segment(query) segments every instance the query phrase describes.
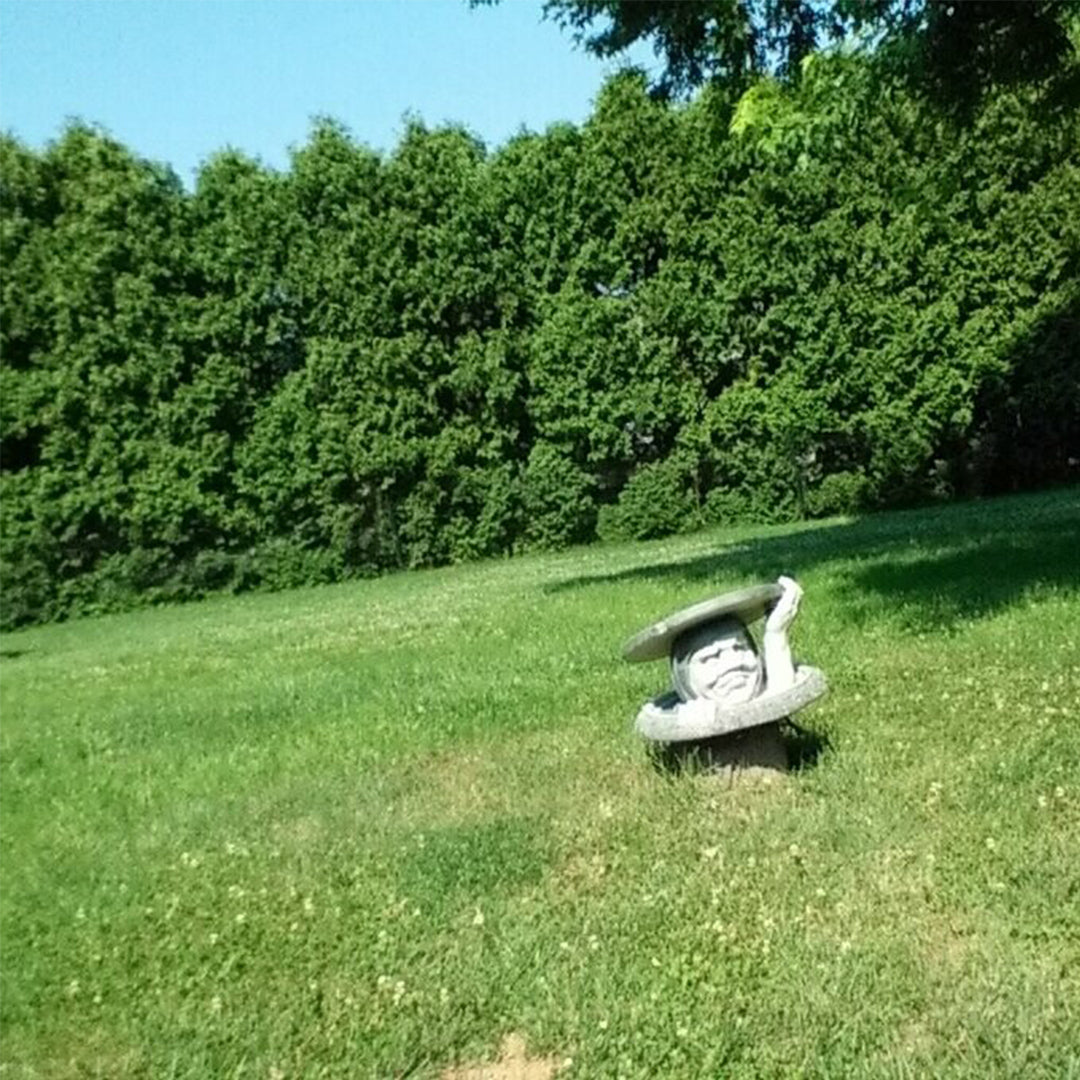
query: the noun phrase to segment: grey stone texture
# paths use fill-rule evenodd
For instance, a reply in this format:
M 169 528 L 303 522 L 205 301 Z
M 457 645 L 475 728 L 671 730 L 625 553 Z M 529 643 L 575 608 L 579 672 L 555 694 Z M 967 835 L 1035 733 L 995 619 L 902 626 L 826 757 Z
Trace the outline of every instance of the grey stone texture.
M 784 771 L 788 760 L 779 722 L 820 698 L 828 690 L 824 673 L 808 664 L 795 665 L 787 635 L 799 609 L 802 591 L 796 581 L 782 576 L 776 583 L 752 586 L 689 606 L 646 628 L 626 643 L 623 656 L 633 662 L 669 657 L 674 688 L 645 704 L 638 713 L 635 728 L 645 738 L 663 747 L 681 761 L 692 761 L 709 773 L 754 773 Z M 746 625 L 764 616 L 765 620 L 760 651 Z
M 654 741 L 671 742 L 707 739 L 782 720 L 822 697 L 827 689 L 826 678 L 818 668 L 800 664 L 796 670 L 796 681 L 792 687 L 773 693 L 766 691 L 746 704 L 726 708 L 722 703 L 702 701 L 688 709 L 675 692 L 671 691 L 645 704 L 637 715 L 636 729 L 643 736 Z
M 762 617 L 766 610 L 779 600 L 784 590 L 779 584 L 770 583 L 752 586 L 700 602 L 680 610 L 650 626 L 627 641 L 623 649 L 624 658 L 632 662 L 639 662 L 660 659 L 668 655 L 674 640 L 687 631 L 729 615 L 735 616 L 744 624 L 749 624 Z
M 778 722 L 750 728 L 727 736 L 664 745 L 664 766 L 682 772 L 698 772 L 733 783 L 745 780 L 768 780 L 787 771 L 788 765 L 787 747 Z

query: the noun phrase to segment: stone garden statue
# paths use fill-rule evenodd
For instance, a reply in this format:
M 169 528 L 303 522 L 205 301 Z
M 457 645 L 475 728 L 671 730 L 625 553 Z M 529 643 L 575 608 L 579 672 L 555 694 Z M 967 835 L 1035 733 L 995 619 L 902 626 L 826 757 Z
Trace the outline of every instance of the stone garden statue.
M 786 753 L 779 722 L 823 695 L 828 685 L 819 669 L 794 663 L 788 636 L 802 597 L 801 587 L 790 577 L 780 577 L 775 584 L 752 586 L 683 609 L 634 636 L 624 647 L 624 657 L 634 662 L 669 657 L 673 689 L 642 706 L 635 725 L 643 737 L 668 746 L 679 758 L 693 756 L 707 769 L 721 771 L 747 768 L 786 769 Z M 763 616 L 765 620 L 759 650 L 747 626 Z

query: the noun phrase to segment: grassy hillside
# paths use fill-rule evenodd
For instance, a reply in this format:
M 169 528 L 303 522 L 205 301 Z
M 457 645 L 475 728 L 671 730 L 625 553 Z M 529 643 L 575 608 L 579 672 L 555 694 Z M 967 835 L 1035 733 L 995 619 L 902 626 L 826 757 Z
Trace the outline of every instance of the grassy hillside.
M 35 629 L 2 637 L 2 1000 L 4 1076 L 436 1076 L 455 1063 L 494 1059 L 505 1035 L 519 1033 L 533 1055 L 573 1061 L 559 1076 L 1080 1076 L 1080 1058 L 1080 494 L 1077 490 L 798 527 L 732 531 L 390 577 L 360 584 L 230 599 Z M 618 651 L 628 635 L 680 604 L 787 571 L 806 587 L 794 651 L 829 674 L 831 696 L 801 717 L 809 732 L 791 746 L 803 767 L 767 787 L 666 774 L 651 766 L 629 724 L 641 701 L 667 684 L 664 665 L 624 665 Z

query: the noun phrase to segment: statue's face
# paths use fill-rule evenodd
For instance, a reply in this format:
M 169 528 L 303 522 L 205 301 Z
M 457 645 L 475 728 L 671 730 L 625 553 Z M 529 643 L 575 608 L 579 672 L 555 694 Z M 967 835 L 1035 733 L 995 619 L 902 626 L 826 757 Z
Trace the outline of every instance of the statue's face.
M 736 705 L 746 703 L 756 696 L 761 687 L 762 671 L 760 659 L 745 628 L 736 619 L 728 619 L 689 640 L 675 659 L 676 684 L 683 697 L 713 700 L 726 705 Z

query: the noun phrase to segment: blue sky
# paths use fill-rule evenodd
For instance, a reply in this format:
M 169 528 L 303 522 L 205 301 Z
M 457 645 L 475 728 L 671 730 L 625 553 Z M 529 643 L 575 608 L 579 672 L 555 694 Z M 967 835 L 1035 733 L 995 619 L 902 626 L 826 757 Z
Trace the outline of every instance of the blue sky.
M 541 130 L 556 120 L 583 121 L 604 78 L 619 66 L 575 49 L 568 34 L 541 18 L 540 0 L 505 0 L 497 6 L 470 9 L 463 0 L 3 0 L 0 4 L 0 126 L 38 148 L 57 136 L 69 116 L 100 124 L 139 155 L 170 163 L 189 186 L 199 162 L 228 144 L 277 167 L 288 166 L 288 147 L 305 142 L 313 115 L 329 115 L 345 123 L 357 138 L 378 150 L 391 150 L 402 131 L 402 115 L 412 111 L 432 126 L 449 120 L 463 123 L 493 148 L 521 129 Z M 642 48 L 630 57 L 637 63 L 650 63 L 652 53 Z

